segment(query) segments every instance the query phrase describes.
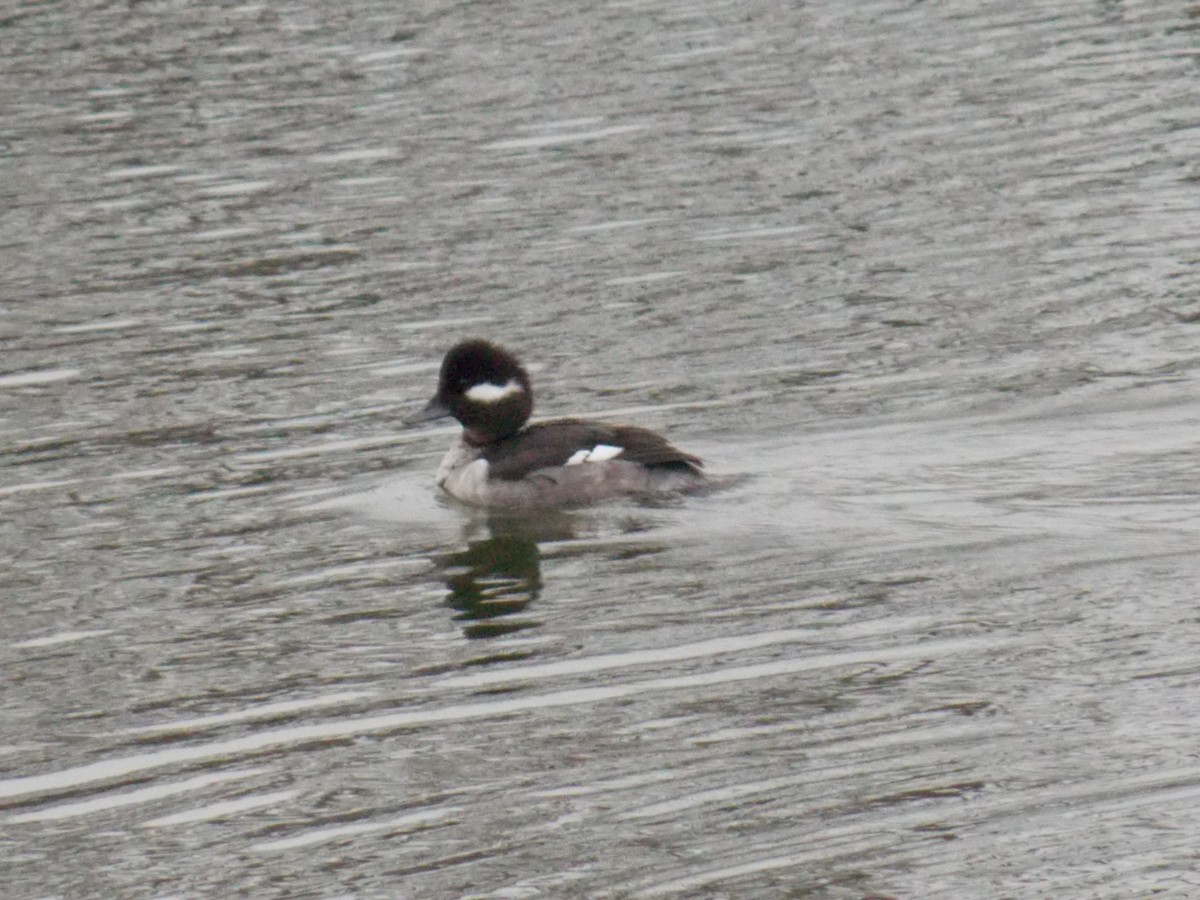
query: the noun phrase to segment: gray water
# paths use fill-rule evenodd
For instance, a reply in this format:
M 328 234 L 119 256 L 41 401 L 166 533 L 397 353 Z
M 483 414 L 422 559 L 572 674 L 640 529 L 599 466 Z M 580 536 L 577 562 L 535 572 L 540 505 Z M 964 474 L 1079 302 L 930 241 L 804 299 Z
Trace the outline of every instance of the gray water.
M 1200 897 L 1200 559 L 1200 248 L 1200 19 L 1194 6 L 1156 2 L 740 2 L 232 4 L 25 2 L 0 17 L 0 598 L 0 879 L 4 898 L 183 897 Z M 431 476 L 454 430 L 399 425 L 431 393 L 441 352 L 472 333 L 510 343 L 533 366 L 542 414 L 593 414 L 661 429 L 729 482 L 709 495 L 512 521 L 476 515 L 436 498 Z

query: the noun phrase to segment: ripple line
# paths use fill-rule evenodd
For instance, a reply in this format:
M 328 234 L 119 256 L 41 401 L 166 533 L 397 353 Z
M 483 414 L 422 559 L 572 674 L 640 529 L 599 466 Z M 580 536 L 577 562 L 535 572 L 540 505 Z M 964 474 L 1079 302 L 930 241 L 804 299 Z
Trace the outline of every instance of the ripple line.
M 141 823 L 141 828 L 152 828 L 211 821 L 224 818 L 239 813 L 285 802 L 299 795 L 300 790 L 289 790 L 259 795 L 255 795 L 218 803 L 179 813 L 166 816 Z
M 273 852 L 305 847 L 374 832 L 415 830 L 439 823 L 462 811 L 462 807 L 448 807 L 439 809 L 423 811 L 380 822 L 365 822 L 315 830 L 288 838 L 254 844 L 248 848 L 250 852 Z
M 537 665 L 448 677 L 435 682 L 435 687 L 473 688 L 514 681 L 558 678 L 569 675 L 589 674 L 621 667 L 664 663 L 725 654 L 808 640 L 836 629 L 827 626 L 809 627 L 736 635 L 667 647 L 592 656 Z M 917 631 L 945 623 L 930 617 L 899 620 L 876 621 L 837 627 L 838 638 L 861 638 L 883 633 L 893 635 L 902 631 Z
M 153 802 L 164 798 L 197 791 L 209 786 L 269 773 L 271 769 L 264 767 L 258 767 L 197 776 L 183 781 L 94 798 L 85 801 L 63 804 L 32 812 L 14 815 L 2 820 L 11 823 L 18 823 L 61 820 L 138 804 Z
M 251 754 L 290 745 L 343 740 L 351 737 L 447 722 L 499 717 L 521 712 L 589 704 L 651 693 L 758 679 L 845 666 L 886 663 L 997 649 L 1006 645 L 991 638 L 968 638 L 913 645 L 820 655 L 621 684 L 399 712 L 358 719 L 282 728 L 224 741 L 168 749 L 92 763 L 48 773 L 0 780 L 0 799 L 66 791 L 90 783 L 114 779 L 156 768 L 244 754 Z

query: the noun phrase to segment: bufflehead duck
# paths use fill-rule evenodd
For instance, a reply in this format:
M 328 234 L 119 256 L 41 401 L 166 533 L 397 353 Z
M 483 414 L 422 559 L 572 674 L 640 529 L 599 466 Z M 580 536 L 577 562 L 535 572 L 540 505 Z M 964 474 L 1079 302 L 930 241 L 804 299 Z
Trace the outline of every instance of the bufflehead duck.
M 443 358 L 436 394 L 422 410 L 405 420 L 408 424 L 452 416 L 464 426 L 461 436 L 440 463 L 435 482 L 454 498 L 479 507 L 516 510 L 581 505 L 621 495 L 647 494 L 687 489 L 704 482 L 700 458 L 677 449 L 661 436 L 644 428 L 577 419 L 560 419 L 527 425 L 534 405 L 530 377 L 515 355 L 485 340 L 473 339 L 457 343 Z

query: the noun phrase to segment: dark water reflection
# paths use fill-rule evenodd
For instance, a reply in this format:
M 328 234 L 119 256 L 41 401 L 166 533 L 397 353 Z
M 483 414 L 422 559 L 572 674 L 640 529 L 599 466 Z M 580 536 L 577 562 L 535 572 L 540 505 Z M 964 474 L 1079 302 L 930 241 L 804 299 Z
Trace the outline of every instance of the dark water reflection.
M 1040 0 L 1019 4 L 888 2 L 511 4 L 17 4 L 0 15 L 0 672 L 0 894 L 7 897 L 1087 897 L 1200 896 L 1197 876 L 1200 526 L 1198 39 L 1194 11 L 1182 4 Z M 453 430 L 404 431 L 400 419 L 426 397 L 445 347 L 475 332 L 515 345 L 533 365 L 541 413 L 601 415 L 661 429 L 735 480 L 729 490 L 658 505 L 622 504 L 522 522 L 477 516 L 438 500 L 430 480 Z
M 445 604 L 458 612 L 455 619 L 464 623 L 463 634 L 472 639 L 499 637 L 542 624 L 530 614 L 521 616 L 540 596 L 543 588 L 542 545 L 547 545 L 558 556 L 573 554 L 590 555 L 598 550 L 630 561 L 662 551 L 664 546 L 650 542 L 626 543 L 623 538 L 640 535 L 649 527 L 635 514 L 619 517 L 610 526 L 620 549 L 608 548 L 608 541 L 597 540 L 586 514 L 548 511 L 532 515 L 489 515 L 470 525 L 465 549 L 435 554 L 430 558 L 449 589 Z M 642 501 L 649 511 L 672 499 Z
M 536 600 L 542 588 L 539 542 L 540 537 L 529 524 L 518 520 L 494 519 L 487 522 L 490 537 L 470 541 L 466 549 L 434 556 L 433 561 L 443 573 L 449 592 L 445 603 L 460 613 L 455 619 L 467 622 L 463 633 L 469 638 L 496 637 L 539 625 L 531 618 L 514 618 Z

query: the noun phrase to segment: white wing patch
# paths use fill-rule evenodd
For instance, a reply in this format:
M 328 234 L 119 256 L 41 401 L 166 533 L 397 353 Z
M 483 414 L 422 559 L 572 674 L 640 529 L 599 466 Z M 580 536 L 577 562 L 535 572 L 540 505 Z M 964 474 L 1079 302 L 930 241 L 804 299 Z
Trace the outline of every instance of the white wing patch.
M 624 451 L 623 447 L 603 444 L 599 444 L 590 449 L 579 449 L 567 460 L 566 465 L 575 465 L 587 462 L 602 462 L 615 458 Z
M 469 400 L 477 402 L 493 403 L 524 391 L 522 384 L 515 378 L 502 385 L 498 385 L 488 382 L 473 385 L 465 391 L 465 397 Z

